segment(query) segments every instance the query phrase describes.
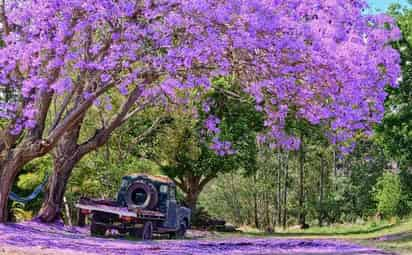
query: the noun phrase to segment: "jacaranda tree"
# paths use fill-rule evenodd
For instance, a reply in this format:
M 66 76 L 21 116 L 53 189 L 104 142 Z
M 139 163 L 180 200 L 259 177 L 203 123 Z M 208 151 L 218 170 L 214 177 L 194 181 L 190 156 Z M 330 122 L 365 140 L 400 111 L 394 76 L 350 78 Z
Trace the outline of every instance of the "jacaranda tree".
M 176 103 L 185 103 L 186 90 L 206 91 L 211 86 L 210 79 L 220 76 L 232 76 L 241 84 L 240 88 L 253 97 L 256 108 L 264 113 L 267 130 L 258 140 L 276 148 L 293 149 L 299 148 L 299 139 L 285 129 L 285 119 L 290 118 L 305 119 L 312 124 L 329 126 L 327 135 L 333 143 L 346 145 L 357 132 L 368 132 L 373 124 L 380 121 L 383 115 L 384 87 L 388 85 L 394 86 L 399 75 L 399 55 L 390 47 L 390 41 L 399 39 L 399 32 L 392 19 L 384 15 L 371 16 L 363 14 L 362 9 L 366 6 L 363 0 L 227 0 L 40 0 L 7 1 L 2 7 L 2 47 L 0 51 L 0 87 L 14 96 L 1 103 L 0 118 L 7 124 L 2 124 L 0 147 L 0 222 L 6 219 L 7 197 L 16 174 L 24 164 L 49 152 L 64 134 L 76 127 L 96 100 L 109 104 L 112 90 L 117 89 L 125 98 L 125 107 L 113 121 L 125 119 L 133 110 L 153 100 L 162 105 L 170 100 Z M 224 142 L 214 138 L 212 148 L 221 148 Z

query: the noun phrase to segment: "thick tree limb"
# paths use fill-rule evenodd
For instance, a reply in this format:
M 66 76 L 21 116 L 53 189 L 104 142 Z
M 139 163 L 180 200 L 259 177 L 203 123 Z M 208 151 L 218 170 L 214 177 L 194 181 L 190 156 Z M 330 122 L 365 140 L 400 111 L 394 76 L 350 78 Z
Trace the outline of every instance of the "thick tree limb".
M 38 112 L 36 120 L 36 126 L 32 129 L 30 131 L 30 139 L 34 140 L 43 138 L 42 137 L 45 126 L 45 123 L 51 103 L 52 102 L 53 94 L 52 92 L 44 91 L 39 91 L 39 97 L 38 97 L 36 105 L 37 105 Z
M 180 189 L 185 193 L 187 193 L 187 187 L 180 181 L 176 178 L 172 178 L 173 180 Z
M 56 113 L 54 121 L 48 133 L 49 135 L 51 131 L 56 128 L 56 127 L 61 120 L 61 119 L 69 104 L 73 96 L 73 93 L 68 93 L 65 97 L 63 101 L 62 105 L 58 113 Z
M 65 132 L 69 129 L 73 127 L 82 116 L 98 97 L 104 93 L 113 86 L 113 84 L 105 86 L 99 89 L 89 97 L 85 101 L 70 112 L 63 121 L 52 130 L 46 140 L 49 145 L 47 149 L 51 149 L 52 147 Z
M 91 151 L 96 149 L 106 143 L 109 138 L 114 130 L 120 126 L 126 121 L 125 117 L 133 106 L 141 93 L 141 89 L 137 86 L 130 94 L 126 101 L 122 105 L 118 114 L 111 120 L 107 126 L 97 131 L 95 135 L 87 141 L 79 146 L 79 153 L 83 155 L 88 153 Z M 154 127 L 150 127 L 143 135 L 147 135 L 153 131 Z M 143 110 L 145 107 L 140 107 L 137 109 Z M 138 111 L 133 110 L 133 113 L 137 113 Z
M 206 185 L 207 184 L 213 179 L 217 176 L 214 175 L 209 175 L 205 177 L 200 181 L 199 188 L 200 190 L 204 190 L 203 189 Z

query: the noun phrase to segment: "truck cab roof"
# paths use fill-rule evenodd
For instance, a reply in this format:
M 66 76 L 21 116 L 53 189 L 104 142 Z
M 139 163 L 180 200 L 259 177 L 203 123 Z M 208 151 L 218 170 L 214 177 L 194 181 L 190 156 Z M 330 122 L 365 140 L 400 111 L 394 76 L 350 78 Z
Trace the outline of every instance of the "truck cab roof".
M 165 184 L 174 186 L 175 184 L 173 180 L 166 176 L 158 175 L 151 175 L 143 173 L 135 173 L 137 174 L 132 174 L 124 176 L 123 175 L 123 179 L 125 179 L 129 181 L 133 180 L 144 179 L 149 180 L 153 182 L 156 182 L 160 184 Z

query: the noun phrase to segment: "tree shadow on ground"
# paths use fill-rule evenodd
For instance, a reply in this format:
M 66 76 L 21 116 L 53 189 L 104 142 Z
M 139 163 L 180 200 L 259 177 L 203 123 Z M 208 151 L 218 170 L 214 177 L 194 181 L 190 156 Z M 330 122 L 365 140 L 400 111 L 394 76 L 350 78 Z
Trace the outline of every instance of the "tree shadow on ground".
M 265 236 L 280 237 L 294 237 L 298 238 L 300 237 L 321 236 L 327 237 L 330 236 L 342 236 L 342 237 L 346 236 L 355 235 L 370 234 L 384 230 L 392 228 L 396 225 L 393 224 L 389 224 L 391 225 L 378 226 L 370 229 L 358 230 L 339 231 L 335 232 L 285 232 L 265 233 L 247 232 L 243 232 L 243 234 L 251 236 L 261 237 Z

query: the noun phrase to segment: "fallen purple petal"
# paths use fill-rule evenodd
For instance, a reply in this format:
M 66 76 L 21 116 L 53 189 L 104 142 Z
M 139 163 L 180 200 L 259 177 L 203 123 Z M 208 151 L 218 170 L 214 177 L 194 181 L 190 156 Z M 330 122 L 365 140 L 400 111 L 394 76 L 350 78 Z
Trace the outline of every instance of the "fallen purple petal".
M 336 240 L 287 239 L 275 238 L 234 238 L 211 240 L 168 240 L 144 241 L 131 241 L 120 238 L 99 238 L 91 237 L 87 228 L 69 227 L 60 223 L 48 225 L 35 221 L 25 222 L 25 223 L 0 225 L 0 248 L 32 249 L 51 250 L 46 254 L 55 254 L 51 252 L 56 250 L 56 254 L 116 254 L 151 255 L 204 255 L 209 254 L 220 255 L 237 255 L 241 254 L 250 255 L 300 254 L 378 254 L 389 254 L 382 251 L 357 245 L 342 241 Z

